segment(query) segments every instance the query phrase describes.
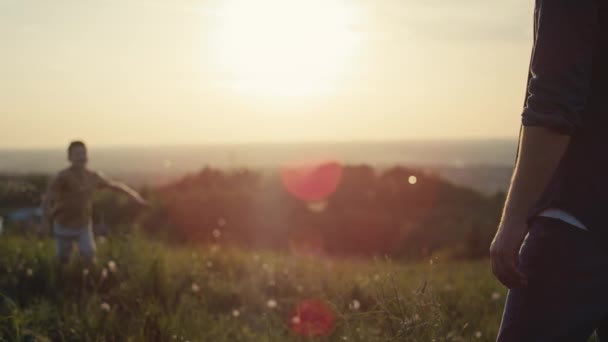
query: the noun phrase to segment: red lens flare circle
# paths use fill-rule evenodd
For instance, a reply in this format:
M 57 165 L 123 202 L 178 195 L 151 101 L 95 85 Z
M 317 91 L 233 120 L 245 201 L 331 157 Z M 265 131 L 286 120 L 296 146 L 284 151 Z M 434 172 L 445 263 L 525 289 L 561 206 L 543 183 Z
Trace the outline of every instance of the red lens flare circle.
M 330 307 L 324 301 L 317 299 L 309 299 L 301 302 L 295 307 L 290 316 L 289 327 L 296 335 L 307 337 L 321 337 L 330 335 L 332 333 L 335 326 L 335 315 Z
M 338 161 L 325 161 L 323 162 L 310 162 L 298 164 L 286 165 L 281 168 L 281 179 L 286 190 L 298 199 L 308 202 L 318 202 L 327 199 L 331 194 L 335 192 L 341 180 L 343 171 L 342 167 Z

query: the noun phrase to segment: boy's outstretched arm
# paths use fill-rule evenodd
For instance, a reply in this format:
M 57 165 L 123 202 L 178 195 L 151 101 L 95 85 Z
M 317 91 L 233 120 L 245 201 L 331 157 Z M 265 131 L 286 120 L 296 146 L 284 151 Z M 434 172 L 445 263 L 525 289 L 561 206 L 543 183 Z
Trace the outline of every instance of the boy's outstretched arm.
M 100 177 L 102 186 L 110 190 L 124 194 L 130 198 L 134 202 L 142 206 L 149 206 L 149 204 L 138 192 L 127 185 L 121 182 L 109 179 L 99 172 L 98 175 Z

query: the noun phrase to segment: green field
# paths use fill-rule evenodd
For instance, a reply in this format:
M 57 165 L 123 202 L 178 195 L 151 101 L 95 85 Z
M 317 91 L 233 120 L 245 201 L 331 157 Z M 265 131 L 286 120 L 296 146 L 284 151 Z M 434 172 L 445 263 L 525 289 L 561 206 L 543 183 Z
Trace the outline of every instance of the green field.
M 99 257 L 96 266 L 86 267 L 75 262 L 63 268 L 56 264 L 52 241 L 5 236 L 0 238 L 0 332 L 1 340 L 102 341 L 438 341 L 493 341 L 497 331 L 506 290 L 491 276 L 488 261 L 465 262 L 445 261 L 440 256 L 424 262 L 407 263 L 383 259 L 332 259 L 320 257 L 305 257 L 267 252 L 243 251 L 222 246 L 178 247 L 133 236 L 98 241 Z M 294 333 L 294 306 L 311 297 L 326 302 L 335 317 L 335 323 L 325 336 L 308 337 Z

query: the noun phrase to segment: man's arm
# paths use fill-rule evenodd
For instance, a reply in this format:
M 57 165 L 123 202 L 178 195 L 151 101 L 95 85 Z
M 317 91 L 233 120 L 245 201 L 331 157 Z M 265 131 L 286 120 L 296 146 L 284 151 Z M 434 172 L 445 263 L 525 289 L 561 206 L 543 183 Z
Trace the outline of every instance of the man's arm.
M 594 50 L 596 46 L 598 23 L 595 0 L 538 0 L 535 12 L 535 43 L 530 66 L 530 76 L 527 89 L 528 95 L 522 117 L 523 130 L 520 139 L 519 155 L 502 218 L 495 237 L 490 248 L 494 274 L 505 285 L 510 288 L 528 285 L 526 278 L 518 269 L 518 253 L 528 229 L 527 224 L 528 215 L 539 199 L 560 162 L 569 144 L 571 135 L 583 125 L 583 114 L 590 91 Z
M 518 269 L 518 251 L 528 230 L 527 219 L 530 212 L 539 199 L 558 165 L 566 150 L 570 140 L 570 136 L 557 133 L 553 130 L 541 127 L 528 127 L 524 126 L 520 142 L 519 157 L 513 176 L 502 218 L 490 250 L 492 258 L 492 264 L 494 272 L 498 279 L 508 287 L 527 286 L 526 277 Z
M 136 191 L 127 185 L 121 182 L 110 179 L 100 173 L 96 173 L 100 179 L 100 184 L 101 186 L 110 190 L 124 194 L 130 198 L 133 201 L 143 206 L 148 206 L 147 201 Z

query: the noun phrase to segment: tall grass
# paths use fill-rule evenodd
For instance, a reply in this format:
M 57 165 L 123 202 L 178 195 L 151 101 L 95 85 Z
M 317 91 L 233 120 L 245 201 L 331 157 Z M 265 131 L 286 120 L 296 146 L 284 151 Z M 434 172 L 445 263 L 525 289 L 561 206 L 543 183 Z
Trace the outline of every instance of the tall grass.
M 15 237 L 1 237 L 0 245 L 0 340 L 103 341 L 438 341 L 493 341 L 498 327 L 505 291 L 491 276 L 487 261 L 453 262 L 435 258 L 426 262 L 410 264 L 382 258 L 373 260 L 312 258 L 257 251 L 246 251 L 220 246 L 175 247 L 134 235 L 98 241 L 99 254 L 96 266 L 87 266 L 75 261 L 61 268 L 56 261 L 52 242 Z M 297 335 L 290 327 L 294 307 L 310 297 L 326 302 L 335 317 L 335 326 L 323 336 L 313 338 Z

